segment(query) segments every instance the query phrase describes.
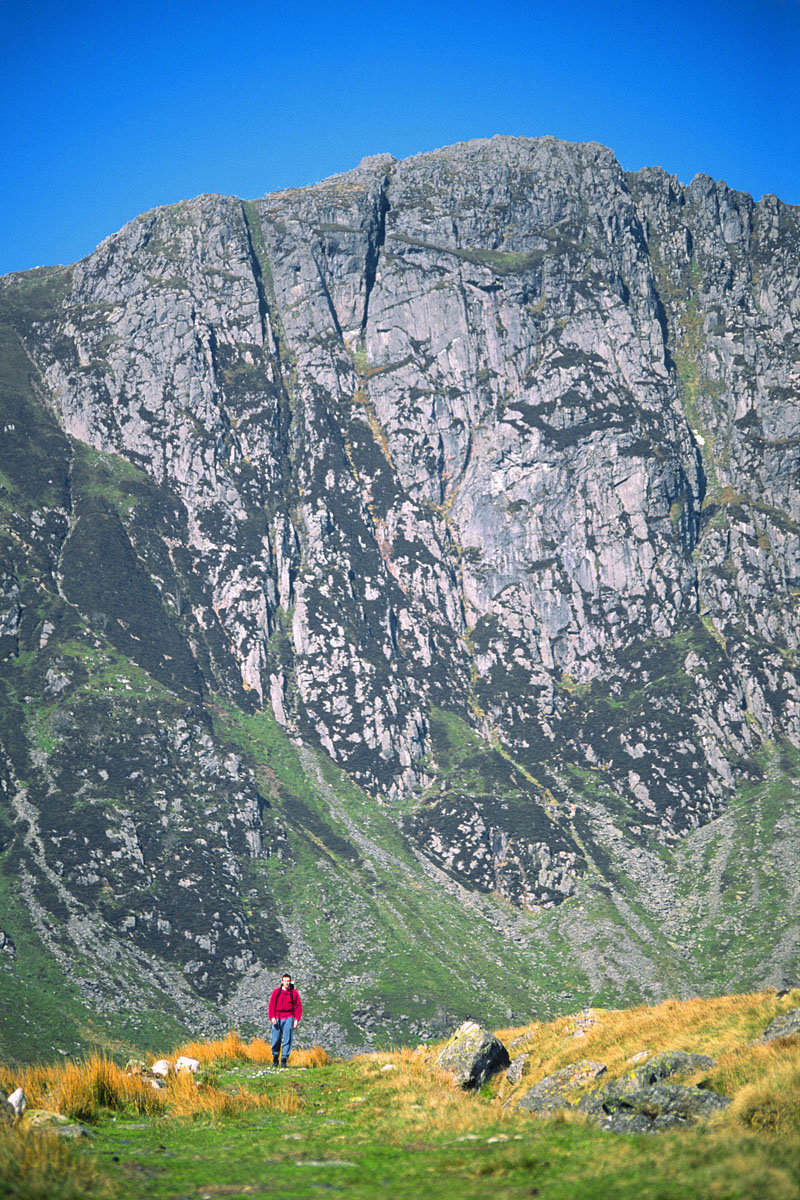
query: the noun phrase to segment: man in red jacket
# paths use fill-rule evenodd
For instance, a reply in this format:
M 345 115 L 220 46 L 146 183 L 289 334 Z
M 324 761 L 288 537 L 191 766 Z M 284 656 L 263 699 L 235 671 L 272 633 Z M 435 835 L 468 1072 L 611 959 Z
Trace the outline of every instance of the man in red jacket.
M 302 1015 L 302 1006 L 299 994 L 292 984 L 291 976 L 287 973 L 282 976 L 281 985 L 273 990 L 269 1001 L 268 1014 L 272 1027 L 272 1045 L 273 1065 L 277 1067 L 280 1053 L 280 1066 L 286 1067 L 292 1045 L 293 1031 L 298 1025 Z

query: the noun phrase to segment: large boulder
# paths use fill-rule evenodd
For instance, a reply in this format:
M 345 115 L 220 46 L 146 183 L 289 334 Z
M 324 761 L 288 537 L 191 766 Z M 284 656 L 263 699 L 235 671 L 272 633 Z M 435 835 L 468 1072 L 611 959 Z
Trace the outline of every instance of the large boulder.
M 599 1092 L 584 1095 L 578 1107 L 602 1127 L 617 1132 L 655 1132 L 672 1127 L 693 1125 L 726 1108 L 731 1103 L 728 1099 L 708 1090 L 674 1084 L 655 1084 L 630 1091 L 627 1087 L 627 1081 L 612 1081 Z
M 499 1040 L 474 1021 L 466 1021 L 454 1032 L 437 1057 L 436 1067 L 453 1075 L 455 1082 L 464 1089 L 478 1088 L 495 1074 L 509 1067 L 510 1059 L 507 1049 Z
M 21 1117 L 28 1106 L 27 1102 L 27 1098 L 22 1087 L 18 1087 L 15 1091 L 8 1096 L 7 1102 L 17 1117 Z
M 588 1060 L 580 1060 L 565 1067 L 541 1080 L 528 1091 L 517 1104 L 520 1109 L 541 1115 L 551 1113 L 559 1109 L 572 1107 L 576 1102 L 575 1092 L 606 1072 L 606 1065 Z
M 754 1040 L 754 1044 L 763 1044 L 784 1037 L 800 1035 L 800 1007 L 799 1007 L 773 1019 L 760 1036 Z

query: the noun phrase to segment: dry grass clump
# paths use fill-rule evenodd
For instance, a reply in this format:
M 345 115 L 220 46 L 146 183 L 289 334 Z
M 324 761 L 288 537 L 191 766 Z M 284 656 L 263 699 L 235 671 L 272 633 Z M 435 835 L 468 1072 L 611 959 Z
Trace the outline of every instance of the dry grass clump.
M 152 1089 L 138 1076 L 129 1076 L 110 1060 L 100 1055 L 92 1055 L 87 1062 L 67 1062 L 59 1065 L 29 1067 L 12 1073 L 6 1068 L 0 1068 L 0 1086 L 9 1091 L 14 1087 L 22 1086 L 30 1107 L 47 1109 L 79 1121 L 95 1123 L 104 1109 L 117 1110 L 129 1110 L 148 1116 L 155 1116 L 163 1112 L 164 1102 L 162 1094 Z
M 239 1087 L 234 1091 L 227 1091 L 214 1087 L 197 1085 L 191 1073 L 169 1076 L 164 1093 L 166 1110 L 169 1116 L 176 1119 L 205 1119 L 213 1121 L 240 1116 L 248 1112 L 259 1109 L 294 1114 L 302 1108 L 302 1101 L 294 1091 L 281 1092 L 275 1096 L 252 1093 Z
M 271 1065 L 272 1059 L 271 1044 L 259 1036 L 246 1043 L 236 1031 L 229 1031 L 224 1038 L 206 1041 L 190 1041 L 181 1045 L 169 1058 L 172 1063 L 179 1056 L 193 1057 L 203 1065 L 220 1065 L 247 1062 L 263 1065 Z M 292 1049 L 291 1065 L 301 1067 L 319 1067 L 331 1063 L 330 1057 L 322 1047 L 316 1045 L 309 1049 Z
M 296 1066 L 300 1067 L 315 1068 L 327 1066 L 333 1061 L 328 1053 L 320 1045 L 316 1044 L 308 1050 L 293 1050 L 291 1056 L 291 1063 Z
M 88 1156 L 78 1156 L 71 1145 L 44 1132 L 0 1126 L 0 1193 L 7 1200 L 82 1200 L 91 1196 L 103 1200 L 111 1196 L 110 1186 L 99 1173 Z
M 756 1131 L 788 1137 L 800 1137 L 800 1041 L 796 1038 L 784 1038 L 762 1046 L 744 1048 L 721 1059 L 710 1078 L 715 1087 L 734 1098 L 726 1118 L 733 1122 Z
M 182 1056 L 196 1058 L 202 1065 L 219 1064 L 247 1059 L 246 1044 L 236 1031 L 229 1031 L 224 1038 L 205 1041 L 192 1040 L 183 1044 L 170 1055 L 166 1056 L 173 1064 L 177 1057 Z M 157 1056 L 148 1056 L 154 1061 Z
M 94 1055 L 86 1062 L 68 1062 L 56 1065 L 28 1067 L 14 1073 L 0 1066 L 0 1087 L 7 1091 L 22 1085 L 30 1108 L 46 1109 L 78 1121 L 95 1124 L 104 1111 L 126 1111 L 150 1117 L 162 1116 L 218 1119 L 238 1116 L 254 1109 L 269 1109 L 289 1114 L 299 1111 L 303 1104 L 294 1092 L 281 1091 L 273 1095 L 260 1095 L 241 1089 L 227 1091 L 205 1082 L 198 1082 L 192 1074 L 170 1075 L 162 1089 L 156 1091 L 147 1080 L 138 1075 L 129 1075 L 110 1060 L 100 1055 Z

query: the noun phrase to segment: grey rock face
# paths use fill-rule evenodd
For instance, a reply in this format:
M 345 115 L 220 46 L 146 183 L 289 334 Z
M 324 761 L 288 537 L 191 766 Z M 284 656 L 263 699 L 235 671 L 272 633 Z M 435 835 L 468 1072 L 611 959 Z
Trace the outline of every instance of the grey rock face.
M 456 1030 L 436 1058 L 436 1066 L 441 1070 L 452 1074 L 456 1084 L 465 1089 L 479 1088 L 495 1074 L 509 1067 L 510 1061 L 507 1049 L 497 1038 L 474 1022 L 466 1021 Z
M 715 1093 L 694 1087 L 685 1087 L 675 1084 L 656 1084 L 638 1089 L 632 1092 L 608 1090 L 582 1100 L 579 1107 L 590 1115 L 604 1128 L 617 1132 L 657 1132 L 665 1129 L 695 1124 L 728 1107 L 730 1103 L 728 1099 Z
M 604 1064 L 587 1060 L 581 1060 L 567 1066 L 537 1082 L 518 1102 L 517 1107 L 536 1114 L 543 1115 L 575 1104 L 578 1091 L 605 1073 L 607 1069 Z
M 800 1007 L 787 1013 L 778 1016 L 769 1024 L 759 1038 L 755 1039 L 756 1044 L 769 1042 L 780 1038 L 800 1035 Z
M 634 1070 L 632 1076 L 638 1086 L 643 1087 L 659 1083 L 676 1075 L 693 1074 L 699 1071 L 709 1070 L 715 1063 L 714 1059 L 706 1055 L 677 1051 L 666 1051 L 656 1055 Z
M 17 680 L 3 726 L 2 786 L 48 903 L 28 883 L 28 908 L 40 915 L 54 899 L 75 923 L 98 911 L 132 951 L 167 955 L 193 990 L 217 1001 L 242 973 L 281 961 L 283 935 L 261 936 L 242 883 L 253 862 L 288 842 L 269 809 L 269 778 L 224 742 L 225 715 L 270 710 L 290 736 L 323 748 L 370 795 L 407 804 L 406 834 L 457 882 L 534 911 L 563 904 L 584 878 L 610 869 L 590 807 L 597 802 L 625 814 L 626 838 L 670 844 L 721 815 L 740 782 L 756 780 L 764 741 L 799 744 L 800 414 L 798 211 L 767 195 L 758 203 L 700 175 L 687 187 L 658 169 L 625 176 L 611 152 L 599 145 L 497 137 L 398 161 L 381 155 L 323 183 L 247 202 L 211 195 L 141 215 L 76 266 L 0 281 L 3 396 L 0 666 Z M 140 707 L 107 732 L 109 706 L 83 687 L 102 670 L 122 679 L 123 660 L 142 672 L 125 680 Z M 204 824 L 179 871 L 173 848 Z M 23 720 L 31 696 L 45 716 Z M 35 655 L 36 687 L 23 675 Z

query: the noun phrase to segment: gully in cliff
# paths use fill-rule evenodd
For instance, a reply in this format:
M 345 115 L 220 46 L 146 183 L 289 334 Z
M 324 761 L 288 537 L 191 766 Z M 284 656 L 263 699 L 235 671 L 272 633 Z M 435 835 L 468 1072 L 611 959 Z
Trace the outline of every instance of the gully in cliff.
M 297 1027 L 302 1016 L 302 1006 L 300 996 L 293 984 L 290 974 L 286 973 L 282 976 L 280 985 L 273 990 L 269 1001 L 268 1014 L 272 1027 L 272 1045 L 273 1065 L 278 1066 L 280 1051 L 280 1065 L 285 1067 L 292 1048 L 293 1032 Z

